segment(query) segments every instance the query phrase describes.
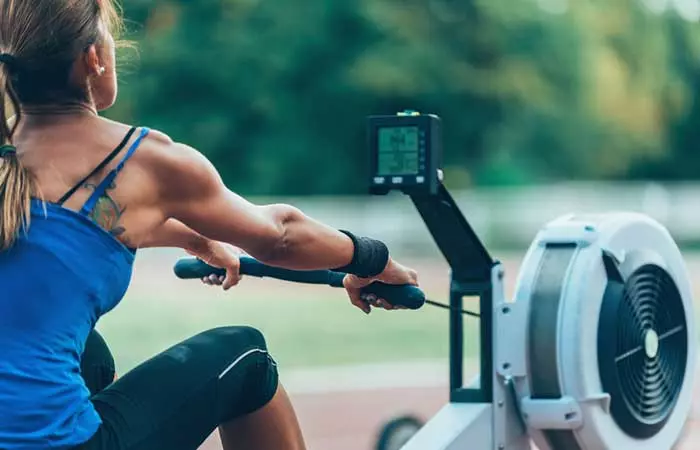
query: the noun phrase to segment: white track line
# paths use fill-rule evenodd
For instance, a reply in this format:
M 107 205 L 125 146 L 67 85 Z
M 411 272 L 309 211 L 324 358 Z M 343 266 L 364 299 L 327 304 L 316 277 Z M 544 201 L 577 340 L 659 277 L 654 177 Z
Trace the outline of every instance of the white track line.
M 281 381 L 290 393 L 299 394 L 315 394 L 339 392 L 348 392 L 397 388 L 434 388 L 447 387 L 449 383 L 449 366 L 447 361 L 429 361 L 371 364 L 303 369 L 281 369 L 280 374 Z M 465 369 L 469 380 L 475 371 Z
M 394 388 L 447 388 L 449 384 L 449 363 L 444 360 L 430 360 L 426 361 L 399 362 L 299 369 L 280 369 L 280 378 L 285 387 L 290 393 L 299 394 L 317 394 L 389 389 Z M 476 381 L 477 367 L 475 363 L 465 363 L 465 379 L 471 380 L 470 385 Z M 700 362 L 696 365 L 695 396 L 700 397 Z M 700 419 L 700 400 L 693 409 L 693 416 Z

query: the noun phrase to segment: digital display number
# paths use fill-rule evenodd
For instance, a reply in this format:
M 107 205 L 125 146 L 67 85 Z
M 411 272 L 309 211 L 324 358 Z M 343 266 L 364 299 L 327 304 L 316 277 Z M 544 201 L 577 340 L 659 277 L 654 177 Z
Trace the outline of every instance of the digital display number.
M 387 176 L 400 175 L 408 175 L 417 174 L 419 170 L 419 128 L 414 126 L 406 127 L 386 127 L 378 129 L 378 162 L 377 171 L 379 175 Z

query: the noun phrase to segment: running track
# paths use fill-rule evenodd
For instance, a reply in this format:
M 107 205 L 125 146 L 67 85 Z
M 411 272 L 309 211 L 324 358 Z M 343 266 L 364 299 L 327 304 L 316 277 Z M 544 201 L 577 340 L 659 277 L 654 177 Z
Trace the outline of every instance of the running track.
M 398 415 L 409 413 L 424 419 L 429 417 L 440 409 L 447 400 L 447 388 L 437 377 L 440 368 L 428 365 L 413 365 L 404 367 L 389 367 L 369 366 L 337 370 L 321 370 L 290 373 L 287 384 L 304 432 L 308 450 L 374 450 L 376 435 L 381 424 Z M 684 437 L 675 450 L 700 450 L 700 369 L 696 375 L 696 402 Z M 399 370 L 413 375 L 403 382 L 403 386 L 395 386 L 396 379 L 390 375 Z M 218 438 L 215 434 L 199 450 L 220 450 Z M 330 386 L 330 379 L 334 380 L 334 387 Z

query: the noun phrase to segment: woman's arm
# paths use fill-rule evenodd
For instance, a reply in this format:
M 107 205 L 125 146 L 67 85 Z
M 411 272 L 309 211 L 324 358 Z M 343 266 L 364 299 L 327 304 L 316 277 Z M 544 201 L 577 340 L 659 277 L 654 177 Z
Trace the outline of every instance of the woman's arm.
M 225 186 L 213 165 L 200 153 L 185 145 L 171 143 L 160 147 L 154 169 L 160 193 L 159 203 L 165 216 L 176 220 L 209 239 L 233 244 L 260 261 L 272 265 L 301 270 L 339 268 L 347 265 L 353 260 L 354 244 L 349 237 L 335 229 L 310 218 L 294 207 L 282 204 L 266 205 L 255 205 L 232 192 Z
M 193 254 L 205 253 L 209 248 L 211 241 L 193 230 L 177 220 L 172 218 L 165 221 L 162 225 L 151 232 L 151 234 L 138 245 L 139 248 L 170 247 L 181 248 Z
M 219 277 L 212 275 L 201 280 L 206 284 L 223 285 L 224 290 L 228 290 L 240 282 L 240 264 L 238 251 L 234 248 L 228 248 L 222 243 L 213 241 L 196 232 L 177 220 L 172 218 L 165 221 L 161 226 L 157 228 L 140 244 L 138 248 L 165 247 L 181 248 L 211 265 L 226 270 L 226 276 Z
M 226 187 L 213 165 L 200 153 L 185 145 L 174 143 L 165 136 L 153 133 L 159 142 L 149 154 L 153 156 L 148 168 L 157 188 L 157 204 L 163 217 L 176 219 L 198 233 L 212 240 L 232 244 L 264 263 L 296 270 L 341 269 L 349 274 L 344 279 L 345 288 L 353 304 L 369 314 L 370 308 L 369 300 L 362 295 L 361 288 L 375 280 L 390 284 L 417 284 L 416 272 L 397 263 L 390 258 L 386 246 L 375 240 L 353 237 L 309 217 L 293 206 L 283 204 L 256 205 L 235 194 Z M 377 299 L 375 304 L 390 309 L 394 308 L 384 299 Z

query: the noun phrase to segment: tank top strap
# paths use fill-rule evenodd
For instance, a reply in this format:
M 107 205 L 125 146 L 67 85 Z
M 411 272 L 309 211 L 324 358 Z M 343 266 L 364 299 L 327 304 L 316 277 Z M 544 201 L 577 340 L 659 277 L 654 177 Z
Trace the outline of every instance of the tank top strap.
M 90 173 L 77 183 L 56 202 L 60 205 L 62 205 L 83 186 L 88 180 L 101 171 L 120 153 L 127 144 L 136 130 L 136 127 L 131 127 L 125 137 L 115 149 L 94 169 Z
M 111 170 L 105 178 L 99 184 L 80 210 L 80 214 L 87 216 L 92 212 L 98 201 L 110 187 L 114 182 L 119 173 L 123 168 L 126 163 L 133 155 L 143 140 L 149 133 L 151 130 L 143 126 L 139 134 L 124 156 L 115 168 Z

